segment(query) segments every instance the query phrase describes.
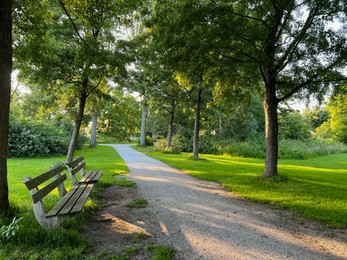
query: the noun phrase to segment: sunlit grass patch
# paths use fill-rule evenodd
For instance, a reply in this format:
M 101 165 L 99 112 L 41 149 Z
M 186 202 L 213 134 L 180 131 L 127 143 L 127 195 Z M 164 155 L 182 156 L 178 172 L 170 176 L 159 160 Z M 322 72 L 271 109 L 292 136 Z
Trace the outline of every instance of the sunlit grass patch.
M 127 207 L 134 208 L 143 208 L 147 206 L 148 204 L 148 202 L 143 198 L 134 198 L 132 201 L 127 204 Z

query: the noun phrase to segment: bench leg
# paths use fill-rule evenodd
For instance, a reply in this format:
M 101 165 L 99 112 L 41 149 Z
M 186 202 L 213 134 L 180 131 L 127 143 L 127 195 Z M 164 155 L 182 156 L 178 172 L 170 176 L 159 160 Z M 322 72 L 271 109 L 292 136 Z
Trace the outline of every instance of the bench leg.
M 60 228 L 60 225 L 62 221 L 64 218 L 60 216 L 58 216 L 50 218 L 46 218 L 46 211 L 41 201 L 33 205 L 34 214 L 37 221 L 43 229 L 47 230 L 52 229 L 56 229 Z

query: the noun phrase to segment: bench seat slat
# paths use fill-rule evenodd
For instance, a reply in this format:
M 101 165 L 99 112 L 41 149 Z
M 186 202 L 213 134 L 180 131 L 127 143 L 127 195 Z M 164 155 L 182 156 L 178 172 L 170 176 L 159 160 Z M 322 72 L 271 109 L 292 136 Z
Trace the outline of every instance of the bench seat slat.
M 94 181 L 98 181 L 101 176 L 103 172 L 104 171 L 101 170 L 97 171 L 97 172 L 93 179 Z
M 86 186 L 87 185 L 79 185 L 74 193 L 61 210 L 60 209 L 59 215 L 65 215 L 69 214 L 75 205 L 77 201 L 84 191 Z
M 79 182 L 80 183 L 94 183 L 98 181 L 101 176 L 103 172 L 104 171 L 95 171 L 97 170 L 88 172 L 87 173 L 84 177 L 83 176 Z
M 74 194 L 78 188 L 80 186 L 73 186 L 70 191 L 61 199 L 51 211 L 46 214 L 46 218 L 48 218 L 52 217 L 57 216 L 62 209 L 71 198 Z
M 71 210 L 70 213 L 77 213 L 81 211 L 89 196 L 93 188 L 94 184 L 87 184 L 83 192 L 78 199 L 74 206 Z

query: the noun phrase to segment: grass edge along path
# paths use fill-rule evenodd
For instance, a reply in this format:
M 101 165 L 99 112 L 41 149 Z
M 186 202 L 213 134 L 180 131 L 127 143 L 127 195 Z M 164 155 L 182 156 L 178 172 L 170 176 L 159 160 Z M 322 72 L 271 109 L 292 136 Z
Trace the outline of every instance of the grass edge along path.
M 218 182 L 229 190 L 243 197 L 258 202 L 269 203 L 277 208 L 288 209 L 299 213 L 308 219 L 326 223 L 329 227 L 340 228 L 347 228 L 347 154 L 336 154 L 304 160 L 279 160 L 279 176 L 266 180 L 261 178 L 265 160 L 259 159 L 235 157 L 227 155 L 214 155 L 200 154 L 200 160 L 191 160 L 191 154 L 186 153 L 176 154 L 169 154 L 154 151 L 152 148 L 134 147 L 138 150 L 175 168 L 183 170 L 186 173 L 198 178 L 211 181 Z

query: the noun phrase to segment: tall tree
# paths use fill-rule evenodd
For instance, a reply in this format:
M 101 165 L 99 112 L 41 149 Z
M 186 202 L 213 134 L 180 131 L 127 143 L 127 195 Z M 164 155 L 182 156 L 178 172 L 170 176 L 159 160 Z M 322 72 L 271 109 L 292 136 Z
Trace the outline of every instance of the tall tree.
M 124 49 L 124 41 L 119 39 L 120 35 L 116 35 L 128 11 L 128 4 L 124 1 L 115 2 L 103 0 L 81 1 L 66 1 L 60 0 L 56 2 L 48 3 L 45 7 L 48 11 L 41 16 L 49 16 L 44 20 L 40 22 L 45 25 L 39 25 L 39 32 L 30 31 L 30 33 L 23 34 L 22 39 L 18 42 L 17 53 L 18 57 L 21 61 L 18 65 L 23 76 L 45 87 L 47 92 L 70 92 L 72 101 L 75 98 L 75 122 L 67 156 L 67 162 L 72 160 L 88 97 L 94 94 L 96 89 L 101 85 L 106 83 L 107 79 L 112 78 L 116 81 L 120 80 L 125 74 L 126 51 Z M 36 10 L 39 14 L 41 10 Z
M 216 71 L 221 71 L 231 65 L 236 72 L 249 72 L 229 75 L 235 79 L 257 74 L 263 79 L 266 143 L 266 157 L 263 175 L 265 177 L 277 175 L 278 149 L 278 105 L 294 95 L 301 96 L 313 94 L 320 96 L 328 89 L 328 85 L 342 79 L 340 68 L 346 64 L 346 35 L 342 29 L 333 28 L 329 23 L 345 17 L 342 12 L 346 2 L 338 0 L 310 0 L 306 1 L 290 0 L 270 0 L 260 1 L 256 0 L 231 2 L 226 0 L 216 1 L 204 1 L 200 0 L 176 2 L 172 1 L 152 0 L 150 24 L 159 42 L 167 46 L 168 52 L 175 53 L 183 48 L 183 43 L 194 41 L 199 42 L 195 54 L 201 57 L 209 56 L 215 63 Z M 184 35 L 189 36 L 186 41 L 181 41 Z
M 9 209 L 8 187 L 7 176 L 7 160 L 8 140 L 9 118 L 10 99 L 11 91 L 12 56 L 12 0 L 5 0 L 1 2 L 0 9 L 0 211 L 5 211 Z

